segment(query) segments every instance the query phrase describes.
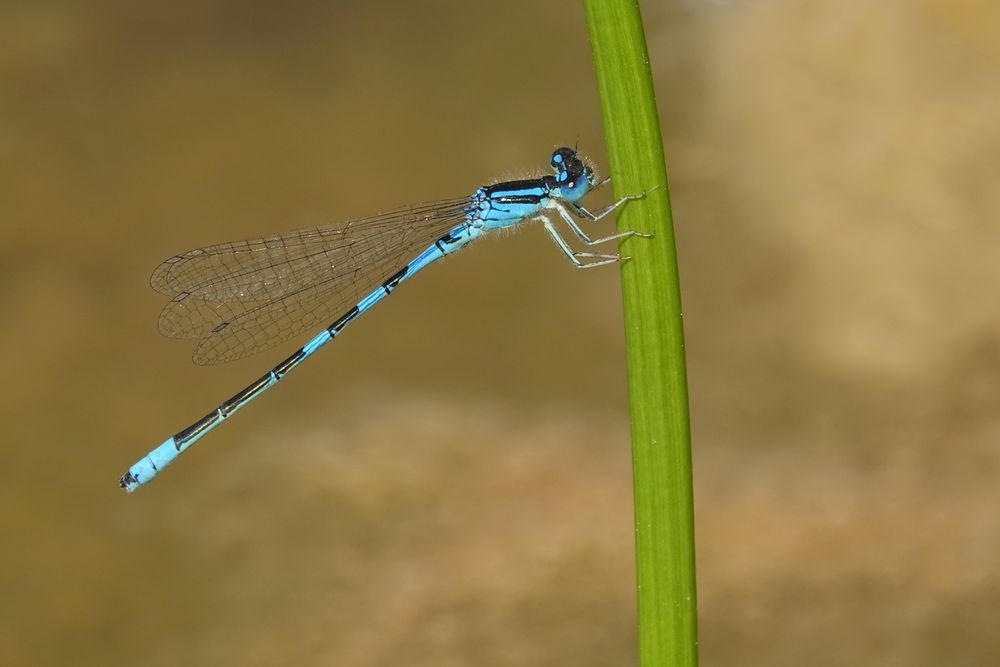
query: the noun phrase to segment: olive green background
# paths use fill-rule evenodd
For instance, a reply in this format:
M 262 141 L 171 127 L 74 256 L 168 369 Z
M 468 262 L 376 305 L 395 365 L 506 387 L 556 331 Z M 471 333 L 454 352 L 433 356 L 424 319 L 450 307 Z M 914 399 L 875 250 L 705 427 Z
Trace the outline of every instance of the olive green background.
M 545 167 L 552 148 L 573 143 L 604 165 L 601 122 L 580 6 L 572 2 L 38 2 L 0 5 L 0 349 L 5 357 L 0 402 L 0 665 L 629 665 L 635 660 L 630 468 L 618 271 L 573 271 L 537 226 L 476 246 L 421 273 L 273 391 L 203 441 L 153 484 L 127 497 L 115 482 L 129 464 L 283 358 L 295 345 L 207 370 L 189 364 L 191 345 L 159 338 L 154 324 L 163 300 L 145 285 L 158 260 L 199 245 L 355 217 L 411 202 L 466 194 L 488 179 L 526 175 Z M 643 3 L 668 156 L 682 276 L 693 417 L 701 653 L 703 665 L 995 665 L 1000 658 L 1000 148 L 1000 9 L 986 0 L 687 2 Z

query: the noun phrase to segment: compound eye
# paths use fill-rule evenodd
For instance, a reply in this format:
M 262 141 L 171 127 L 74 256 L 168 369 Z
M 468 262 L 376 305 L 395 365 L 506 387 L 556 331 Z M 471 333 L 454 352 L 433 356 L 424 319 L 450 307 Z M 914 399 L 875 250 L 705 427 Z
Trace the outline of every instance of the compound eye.
M 551 160 L 551 165 L 555 170 L 565 169 L 567 164 L 571 162 L 575 159 L 575 151 L 566 147 L 562 147 L 553 152 Z

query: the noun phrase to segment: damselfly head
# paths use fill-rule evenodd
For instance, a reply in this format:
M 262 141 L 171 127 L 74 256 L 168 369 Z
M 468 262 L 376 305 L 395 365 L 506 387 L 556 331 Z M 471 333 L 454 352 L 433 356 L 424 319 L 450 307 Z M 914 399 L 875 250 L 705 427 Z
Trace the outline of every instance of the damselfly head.
M 551 162 L 551 166 L 558 176 L 564 173 L 571 164 L 577 159 L 575 150 L 567 147 L 562 147 L 555 150 L 552 155 Z
M 594 184 L 593 170 L 581 161 L 577 159 L 565 172 L 562 179 L 559 184 L 559 189 L 561 198 L 567 201 L 574 202 L 583 198 Z

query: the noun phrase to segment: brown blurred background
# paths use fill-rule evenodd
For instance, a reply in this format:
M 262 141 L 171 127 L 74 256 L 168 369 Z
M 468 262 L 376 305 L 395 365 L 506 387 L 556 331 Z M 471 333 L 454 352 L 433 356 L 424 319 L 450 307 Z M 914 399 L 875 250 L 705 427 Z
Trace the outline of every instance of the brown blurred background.
M 538 227 L 480 245 L 429 269 L 259 402 L 205 440 L 147 489 L 127 498 L 115 482 L 127 465 L 282 358 L 295 345 L 208 370 L 189 364 L 191 346 L 159 338 L 154 323 L 163 300 L 146 287 L 148 272 L 166 256 L 198 245 L 358 216 L 414 201 L 465 194 L 488 179 L 544 168 L 551 148 L 576 141 L 603 165 L 602 129 L 581 8 L 575 2 L 119 2 L 33 2 L 0 6 L 0 186 L 4 375 L 0 397 L 0 665 L 630 665 L 635 659 L 630 463 L 617 271 L 573 272 Z M 668 153 L 684 293 L 695 446 L 701 649 L 704 665 L 1000 665 L 1000 143 L 1000 8 L 989 0 L 687 2 L 643 3 Z

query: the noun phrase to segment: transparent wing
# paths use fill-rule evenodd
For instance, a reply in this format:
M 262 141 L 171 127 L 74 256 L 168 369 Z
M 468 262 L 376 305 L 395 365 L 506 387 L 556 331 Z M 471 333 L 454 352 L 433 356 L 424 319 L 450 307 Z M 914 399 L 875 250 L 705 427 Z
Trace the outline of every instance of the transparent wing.
M 242 358 L 284 342 L 308 330 L 317 330 L 356 303 L 359 299 L 463 219 L 468 198 L 416 205 L 329 228 L 316 228 L 200 248 L 167 259 L 153 271 L 149 284 L 156 290 L 173 298 L 161 311 L 158 330 L 168 337 L 201 339 L 192 356 L 199 366 Z

